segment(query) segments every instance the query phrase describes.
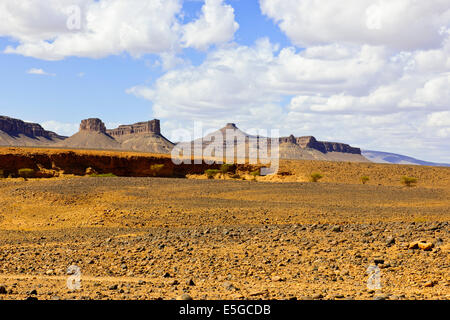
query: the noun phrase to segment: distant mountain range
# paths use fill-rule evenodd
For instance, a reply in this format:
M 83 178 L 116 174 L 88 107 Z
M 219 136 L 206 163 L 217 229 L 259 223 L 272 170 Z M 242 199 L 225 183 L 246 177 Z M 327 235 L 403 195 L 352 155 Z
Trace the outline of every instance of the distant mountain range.
M 122 125 L 115 129 L 107 129 L 105 125 L 100 119 L 94 118 L 86 119 L 81 121 L 79 132 L 68 138 L 46 130 L 36 123 L 30 123 L 4 116 L 0 116 L 0 146 L 19 146 L 69 148 L 84 149 L 134 151 L 169 154 L 176 145 L 161 135 L 160 121 L 156 119 L 149 121 L 136 123 L 131 125 Z M 343 143 L 320 141 L 311 136 L 296 137 L 292 134 L 288 137 L 279 137 L 279 152 L 281 159 L 304 160 L 316 160 L 402 164 L 410 164 L 430 166 L 450 166 L 450 164 L 428 162 L 397 154 L 375 151 L 363 150 Z M 231 131 L 236 138 L 236 149 L 239 141 L 244 141 L 247 155 L 249 148 L 249 139 L 254 137 L 242 131 L 234 123 L 229 123 L 224 127 L 210 134 L 199 140 L 201 149 L 205 148 L 225 151 L 226 144 L 223 133 Z M 199 145 L 193 141 L 180 143 L 179 145 L 186 144 Z M 269 144 L 274 140 L 268 139 Z M 222 137 L 215 141 L 217 136 Z M 263 137 L 255 137 L 259 139 Z
M 371 161 L 377 163 L 403 164 L 421 165 L 428 166 L 450 166 L 450 164 L 441 163 L 437 163 L 419 160 L 412 157 L 391 153 L 376 151 L 366 150 L 362 150 L 362 155 Z

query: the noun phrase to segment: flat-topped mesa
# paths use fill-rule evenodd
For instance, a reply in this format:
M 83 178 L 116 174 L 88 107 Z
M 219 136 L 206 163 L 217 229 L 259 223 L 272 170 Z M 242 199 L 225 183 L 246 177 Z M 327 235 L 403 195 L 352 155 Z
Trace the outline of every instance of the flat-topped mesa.
M 223 128 L 226 129 L 238 129 L 235 123 L 227 123 L 225 127 Z
M 330 142 L 318 141 L 312 136 L 295 137 L 291 135 L 292 136 L 280 138 L 280 143 L 285 143 L 290 142 L 298 145 L 302 148 L 309 148 L 317 150 L 323 153 L 332 152 L 337 152 L 355 154 L 361 154 L 360 148 L 351 147 L 350 145 L 342 143 Z
M 143 122 L 136 123 L 131 125 L 122 125 L 115 129 L 110 129 L 106 130 L 106 133 L 113 137 L 120 137 L 126 135 L 134 134 L 138 134 L 153 133 L 159 135 L 161 134 L 160 124 L 160 120 L 154 118 L 154 120 Z
M 41 125 L 34 123 L 28 123 L 21 120 L 8 117 L 4 116 L 0 116 L 0 130 L 10 135 L 15 136 L 21 134 L 34 138 L 37 137 L 43 137 L 49 139 L 57 138 L 60 139 L 66 138 L 53 132 L 45 130 Z
M 80 131 L 96 132 L 105 133 L 106 133 L 106 127 L 105 125 L 100 119 L 96 118 L 90 118 L 88 119 L 82 120 L 80 126 Z

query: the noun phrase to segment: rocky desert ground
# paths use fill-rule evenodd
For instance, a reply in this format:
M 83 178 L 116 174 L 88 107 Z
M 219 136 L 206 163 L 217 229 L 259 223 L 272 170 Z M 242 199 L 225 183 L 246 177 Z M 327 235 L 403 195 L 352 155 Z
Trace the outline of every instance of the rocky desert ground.
M 184 178 L 134 177 L 96 177 L 67 175 L 38 179 L 8 178 L 0 179 L 0 299 L 159 299 L 450 299 L 450 250 L 450 168 L 324 162 L 318 161 L 282 161 L 279 175 L 271 177 L 258 177 L 256 181 L 226 178 L 206 179 L 204 175 L 191 174 Z M 370 270 L 376 267 L 380 270 L 381 289 L 367 288 Z M 80 288 L 66 285 L 74 276 L 67 273 L 70 266 L 77 266 L 81 273 Z M 417 177 L 419 182 L 414 188 L 400 185 L 400 177 L 406 174 Z M 309 172 L 321 172 L 325 177 L 316 183 L 307 182 Z M 358 179 L 363 174 L 371 177 L 364 186 Z

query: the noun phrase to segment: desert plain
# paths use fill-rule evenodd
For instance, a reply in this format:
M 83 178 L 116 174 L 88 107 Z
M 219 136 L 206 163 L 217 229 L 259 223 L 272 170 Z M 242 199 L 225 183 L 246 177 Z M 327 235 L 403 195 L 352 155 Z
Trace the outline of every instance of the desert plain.
M 239 179 L 229 174 L 210 179 L 198 172 L 189 173 L 183 178 L 161 177 L 95 177 L 64 173 L 52 178 L 0 178 L 0 299 L 25 299 L 32 297 L 41 300 L 80 299 L 234 299 L 371 299 L 387 300 L 410 299 L 450 299 L 450 168 L 300 160 L 282 160 L 279 175 L 253 178 L 246 172 L 239 172 Z M 67 268 L 76 265 L 81 272 L 79 289 L 69 289 Z M 380 289 L 367 288 L 370 266 L 380 268 Z M 417 185 L 408 188 L 400 183 L 401 176 L 417 177 Z M 307 180 L 311 172 L 320 172 L 324 177 L 316 183 Z M 360 176 L 370 177 L 366 184 L 361 183 Z

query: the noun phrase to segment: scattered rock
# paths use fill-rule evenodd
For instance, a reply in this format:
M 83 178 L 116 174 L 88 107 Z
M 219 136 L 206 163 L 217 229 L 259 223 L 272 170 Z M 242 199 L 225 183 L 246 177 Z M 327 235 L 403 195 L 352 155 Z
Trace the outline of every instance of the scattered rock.
M 412 242 L 408 245 L 408 249 L 421 249 L 425 251 L 430 251 L 434 246 L 434 244 L 430 242 L 427 242 L 422 240 L 420 241 L 416 241 Z
M 234 285 L 230 282 L 226 281 L 227 282 L 224 282 L 222 286 L 227 290 L 235 290 L 235 289 Z
M 285 279 L 279 276 L 273 276 L 272 279 L 272 281 L 277 282 L 285 281 L 283 280 Z
M 0 294 L 7 294 L 7 291 L 5 286 L 1 285 L 0 286 Z
M 252 296 L 256 296 L 265 295 L 267 292 L 267 290 L 254 290 L 249 292 L 249 296 L 254 297 Z
M 333 232 L 342 232 L 342 230 L 341 226 L 333 226 L 331 230 Z
M 372 299 L 375 300 L 386 300 L 390 297 L 386 294 L 378 294 Z
M 53 275 L 54 274 L 54 270 L 52 269 L 50 269 L 46 271 L 45 274 L 48 275 Z
M 176 300 L 193 300 L 193 298 L 188 294 L 183 294 L 179 296 L 178 296 Z
M 395 238 L 393 237 L 389 237 L 388 239 L 387 237 L 386 244 L 388 247 L 389 247 L 393 245 L 394 243 L 395 245 Z
M 424 286 L 425 287 L 434 287 L 437 283 L 437 281 L 429 281 L 425 283 Z
M 373 260 L 376 265 L 381 264 L 383 264 L 385 260 L 383 258 L 379 257 L 375 257 Z
M 187 281 L 186 284 L 190 286 L 195 286 L 195 284 L 193 280 L 191 279 Z
M 433 243 L 429 242 L 419 242 L 418 247 L 423 250 L 425 251 L 429 251 L 434 247 Z

